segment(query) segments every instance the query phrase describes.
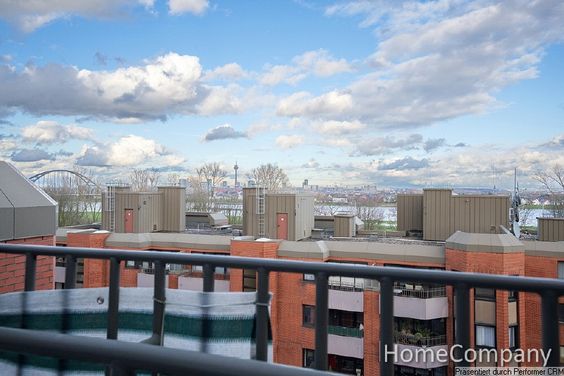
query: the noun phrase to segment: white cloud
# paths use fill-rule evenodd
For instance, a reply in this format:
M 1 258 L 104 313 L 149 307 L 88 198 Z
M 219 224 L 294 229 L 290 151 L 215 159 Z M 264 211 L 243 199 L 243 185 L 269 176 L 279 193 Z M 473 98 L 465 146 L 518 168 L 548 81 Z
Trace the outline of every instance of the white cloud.
M 277 137 L 275 141 L 276 145 L 282 149 L 290 149 L 295 147 L 304 143 L 304 140 L 303 136 L 297 135 L 280 135 L 282 136 Z
M 422 4 L 412 2 L 381 2 L 356 1 L 338 4 L 327 9 L 326 14 L 367 15 L 365 26 L 378 23 L 380 29 L 390 25 L 408 25 L 404 27 L 393 27 L 381 35 L 378 47 L 369 60 L 373 70 L 346 87 L 316 96 L 302 92 L 280 99 L 278 114 L 286 116 L 304 116 L 316 119 L 337 120 L 359 120 L 377 128 L 426 125 L 463 115 L 483 113 L 499 106 L 495 94 L 512 83 L 537 77 L 539 61 L 545 47 L 551 43 L 564 40 L 564 3 L 558 0 L 551 0 L 532 2 L 525 0 L 494 3 L 480 0 L 469 2 L 441 0 Z M 327 103 L 329 93 L 339 93 L 348 96 L 347 104 L 338 111 Z M 320 107 L 329 110 L 321 112 Z
M 318 77 L 326 77 L 346 72 L 351 72 L 353 67 L 344 59 L 336 59 L 330 55 L 328 51 L 321 49 L 306 52 L 293 58 L 292 65 L 282 65 L 266 66 L 266 72 L 260 76 L 259 81 L 262 85 L 274 86 L 283 83 L 291 85 L 295 85 L 310 75 L 314 75 Z
M 90 18 L 99 18 L 104 19 L 114 17 L 121 13 L 124 9 L 140 5 L 150 8 L 153 6 L 154 0 L 50 0 L 19 1 L 9 0 L 0 0 L 0 18 L 15 25 L 21 30 L 25 32 L 31 32 L 54 20 L 71 16 L 80 16 Z
M 24 141 L 30 142 L 34 142 L 37 144 L 44 144 L 63 143 L 71 139 L 91 140 L 95 138 L 92 129 L 81 127 L 74 125 L 62 125 L 55 121 L 38 121 L 37 123 L 23 128 L 21 132 Z
M 325 135 L 328 134 L 338 135 L 341 134 L 349 134 L 357 132 L 366 128 L 366 125 L 360 122 L 355 120 L 356 121 L 331 121 L 317 122 L 313 124 L 314 130 Z
M 197 57 L 172 53 L 168 53 L 151 60 L 145 61 L 144 65 L 119 68 L 111 71 L 105 70 L 95 71 L 68 66 L 53 64 L 42 67 L 26 67 L 20 71 L 0 64 L 0 113 L 19 110 L 38 115 L 61 115 L 68 116 L 79 115 L 130 123 L 157 119 L 164 120 L 171 114 L 197 114 L 212 115 L 218 113 L 238 112 L 240 106 L 238 86 L 207 86 L 202 81 L 202 68 Z M 64 90 L 61 90 L 61 82 L 65 83 Z
M 310 116 L 329 117 L 334 116 L 338 117 L 344 113 L 348 113 L 353 108 L 353 98 L 350 93 L 336 91 L 332 91 L 317 97 L 312 97 L 310 93 L 304 92 L 295 93 L 281 100 L 278 105 L 277 114 L 283 116 Z
M 175 15 L 186 13 L 190 13 L 198 15 L 204 13 L 208 9 L 209 5 L 209 0 L 169 0 L 168 4 L 169 8 L 169 13 Z
M 351 65 L 344 59 L 336 59 L 331 56 L 328 51 L 321 49 L 319 50 L 309 51 L 295 57 L 293 61 L 296 65 L 306 71 L 310 71 L 315 75 L 321 77 L 326 77 L 341 73 L 349 72 L 353 71 Z
M 134 135 L 130 135 L 121 138 L 114 142 L 106 145 L 84 146 L 81 151 L 80 155 L 77 159 L 77 164 L 84 166 L 115 166 L 119 167 L 130 166 L 137 166 L 146 163 L 163 166 L 180 164 L 184 162 L 183 158 L 175 155 L 169 151 L 162 145 L 153 140 Z
M 224 65 L 207 72 L 204 77 L 205 80 L 238 80 L 247 77 L 248 73 L 237 63 L 229 63 Z

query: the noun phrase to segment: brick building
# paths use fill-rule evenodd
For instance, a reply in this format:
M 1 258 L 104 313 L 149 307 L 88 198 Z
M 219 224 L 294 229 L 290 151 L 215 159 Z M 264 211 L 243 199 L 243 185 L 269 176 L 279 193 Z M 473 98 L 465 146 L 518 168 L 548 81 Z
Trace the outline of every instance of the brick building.
M 57 204 L 39 188 L 32 183 L 10 164 L 0 160 L 0 243 L 47 245 L 55 245 L 56 216 Z M 0 293 L 23 290 L 24 284 L 25 256 L 19 256 L 0 253 Z M 52 257 L 41 256 L 37 260 L 37 268 L 36 289 L 52 289 L 54 285 L 54 261 Z
M 426 242 L 322 241 L 317 242 L 265 241 L 205 235 L 148 233 L 144 234 L 112 234 L 102 231 L 81 231 L 68 233 L 57 242 L 71 246 L 202 253 L 268 258 L 434 269 L 495 274 L 560 278 L 564 277 L 564 242 L 519 241 L 510 234 L 475 234 L 456 232 L 443 243 Z M 379 285 L 374 281 L 331 277 L 329 281 L 329 366 L 333 370 L 351 374 L 379 375 Z M 541 348 L 540 300 L 535 294 L 475 288 L 471 293 L 471 345 L 477 348 Z M 299 366 L 309 366 L 313 358 L 314 341 L 315 293 L 314 275 L 271 272 L 270 287 L 273 297 L 271 312 L 275 362 Z M 400 349 L 423 347 L 436 351 L 454 344 L 454 306 L 452 289 L 439 284 L 399 283 L 394 286 L 394 340 Z M 253 291 L 256 287 L 256 274 L 251 271 L 216 268 L 215 291 Z M 183 267 L 171 266 L 168 272 L 167 287 L 197 290 L 202 289 L 202 271 L 200 267 Z M 121 285 L 125 287 L 152 286 L 151 264 L 122 263 Z M 400 362 L 396 362 L 396 374 L 415 375 L 442 375 L 451 373 L 453 364 L 444 363 Z M 84 287 L 108 286 L 109 266 L 104 260 L 84 260 Z

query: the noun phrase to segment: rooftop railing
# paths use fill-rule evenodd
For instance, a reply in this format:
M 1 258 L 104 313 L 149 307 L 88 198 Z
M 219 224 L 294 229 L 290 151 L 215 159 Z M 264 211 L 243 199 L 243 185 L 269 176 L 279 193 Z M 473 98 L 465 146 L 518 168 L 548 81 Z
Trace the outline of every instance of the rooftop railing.
M 325 373 L 267 363 L 268 331 L 269 275 L 274 272 L 306 273 L 315 275 L 316 297 L 315 354 L 314 367 L 320 372 L 328 369 L 328 292 L 330 275 L 379 281 L 380 288 L 380 355 L 394 347 L 394 324 L 393 303 L 395 282 L 453 285 L 456 302 L 455 343 L 460 345 L 456 354 L 458 358 L 470 347 L 470 289 L 476 287 L 537 293 L 541 296 L 542 344 L 545 353 L 549 354 L 547 366 L 559 366 L 559 341 L 558 298 L 564 294 L 564 280 L 444 271 L 298 261 L 164 252 L 0 244 L 0 253 L 20 254 L 26 256 L 24 289 L 29 292 L 35 289 L 36 260 L 39 255 L 66 258 L 65 288 L 74 288 L 76 284 L 76 262 L 78 258 L 105 259 L 110 261 L 109 294 L 106 340 L 32 331 L 24 329 L 0 328 L 0 350 L 48 356 L 64 359 L 84 360 L 109 365 L 112 375 L 130 374 L 135 370 L 145 370 L 175 375 L 194 373 L 201 375 L 321 375 Z M 203 269 L 203 291 L 214 292 L 214 268 L 218 266 L 257 271 L 257 292 L 256 361 L 221 357 L 216 355 L 159 347 L 149 345 L 162 343 L 165 293 L 166 264 L 202 265 Z M 120 264 L 127 260 L 154 262 L 155 269 L 153 316 L 153 337 L 145 343 L 117 342 L 120 274 Z M 380 361 L 380 374 L 385 376 L 394 374 L 393 361 Z M 470 366 L 464 359 L 455 366 Z

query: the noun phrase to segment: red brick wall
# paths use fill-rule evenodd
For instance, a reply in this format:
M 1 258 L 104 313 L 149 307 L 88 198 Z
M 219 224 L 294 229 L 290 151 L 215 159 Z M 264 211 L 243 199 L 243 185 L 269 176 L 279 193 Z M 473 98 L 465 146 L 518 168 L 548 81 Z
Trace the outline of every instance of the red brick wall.
M 526 271 L 525 266 L 525 257 L 524 252 L 505 253 L 501 253 L 455 250 L 447 248 L 445 252 L 446 256 L 446 266 L 447 270 L 454 270 L 462 272 L 469 272 L 493 274 L 508 275 L 525 275 Z M 496 338 L 498 351 L 509 347 L 508 323 L 508 292 L 503 290 L 496 290 Z M 520 347 L 525 348 L 529 345 L 525 336 L 527 323 L 524 313 L 525 311 L 524 305 L 521 299 L 524 294 L 519 294 L 518 311 Z M 474 315 L 474 293 L 472 288 L 470 295 L 470 330 L 471 346 L 475 346 Z M 449 345 L 452 345 L 453 334 L 452 327 L 452 319 L 450 319 L 447 334 L 449 337 Z M 454 318 L 454 306 L 451 291 L 449 298 L 450 317 Z
M 24 287 L 25 263 L 25 255 L 18 255 L 0 253 L 0 293 L 23 291 Z M 36 290 L 45 290 L 54 288 L 54 258 L 46 256 L 38 256 L 36 264 Z M 42 236 L 38 237 L 12 240 L 3 242 L 3 243 L 51 246 L 55 245 L 55 236 Z

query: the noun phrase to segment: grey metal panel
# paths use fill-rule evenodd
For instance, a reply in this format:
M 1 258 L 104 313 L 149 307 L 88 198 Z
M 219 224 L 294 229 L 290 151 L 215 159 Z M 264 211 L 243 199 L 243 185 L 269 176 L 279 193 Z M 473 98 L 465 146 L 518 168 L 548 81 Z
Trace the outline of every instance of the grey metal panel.
M 351 215 L 335 215 L 334 218 L 335 223 L 334 232 L 334 237 L 351 237 L 355 236 L 355 225 L 354 223 L 355 217 Z
M 409 231 L 414 230 L 419 231 L 423 230 L 423 194 L 397 194 L 397 228 L 401 231 Z
M 56 212 L 52 206 L 38 206 L 34 207 L 15 207 L 15 215 L 14 238 L 22 238 L 38 236 L 45 236 L 54 235 L 56 232 Z
M 451 210 L 450 206 L 451 200 L 452 190 L 448 189 L 424 189 L 423 198 L 423 238 L 426 240 L 444 240 L 451 235 L 451 220 L 450 222 Z
M 161 230 L 161 219 L 162 207 L 161 203 L 162 199 L 162 193 L 138 193 L 138 206 L 137 204 L 138 211 L 137 219 L 138 223 L 138 232 L 141 233 L 157 231 Z
M 15 223 L 14 218 L 14 209 L 12 205 L 3 193 L 0 190 L 0 241 L 5 240 L 10 240 L 14 238 L 14 227 Z
M 564 241 L 564 218 L 541 218 L 537 218 L 538 222 L 538 240 L 543 241 L 555 242 L 558 241 Z
M 162 214 L 162 230 L 166 231 L 179 232 L 184 231 L 186 227 L 186 219 L 185 215 L 186 205 L 186 192 L 184 187 L 179 187 L 174 186 L 170 187 L 159 187 L 157 190 L 163 194 L 162 201 L 163 199 L 162 206 L 163 207 Z
M 19 238 L 39 236 L 54 235 L 56 230 L 57 222 L 57 203 L 52 199 L 42 190 L 30 181 L 24 176 L 14 167 L 6 162 L 0 160 L 0 240 L 7 240 Z
M 0 189 L 9 199 L 14 207 L 54 206 L 58 204 L 52 199 L 42 190 L 30 181 L 17 170 L 16 168 L 5 162 L 0 161 Z
M 295 211 L 296 215 L 295 234 L 295 240 L 305 239 L 311 237 L 311 231 L 314 227 L 314 210 L 313 195 L 307 194 L 295 194 Z

